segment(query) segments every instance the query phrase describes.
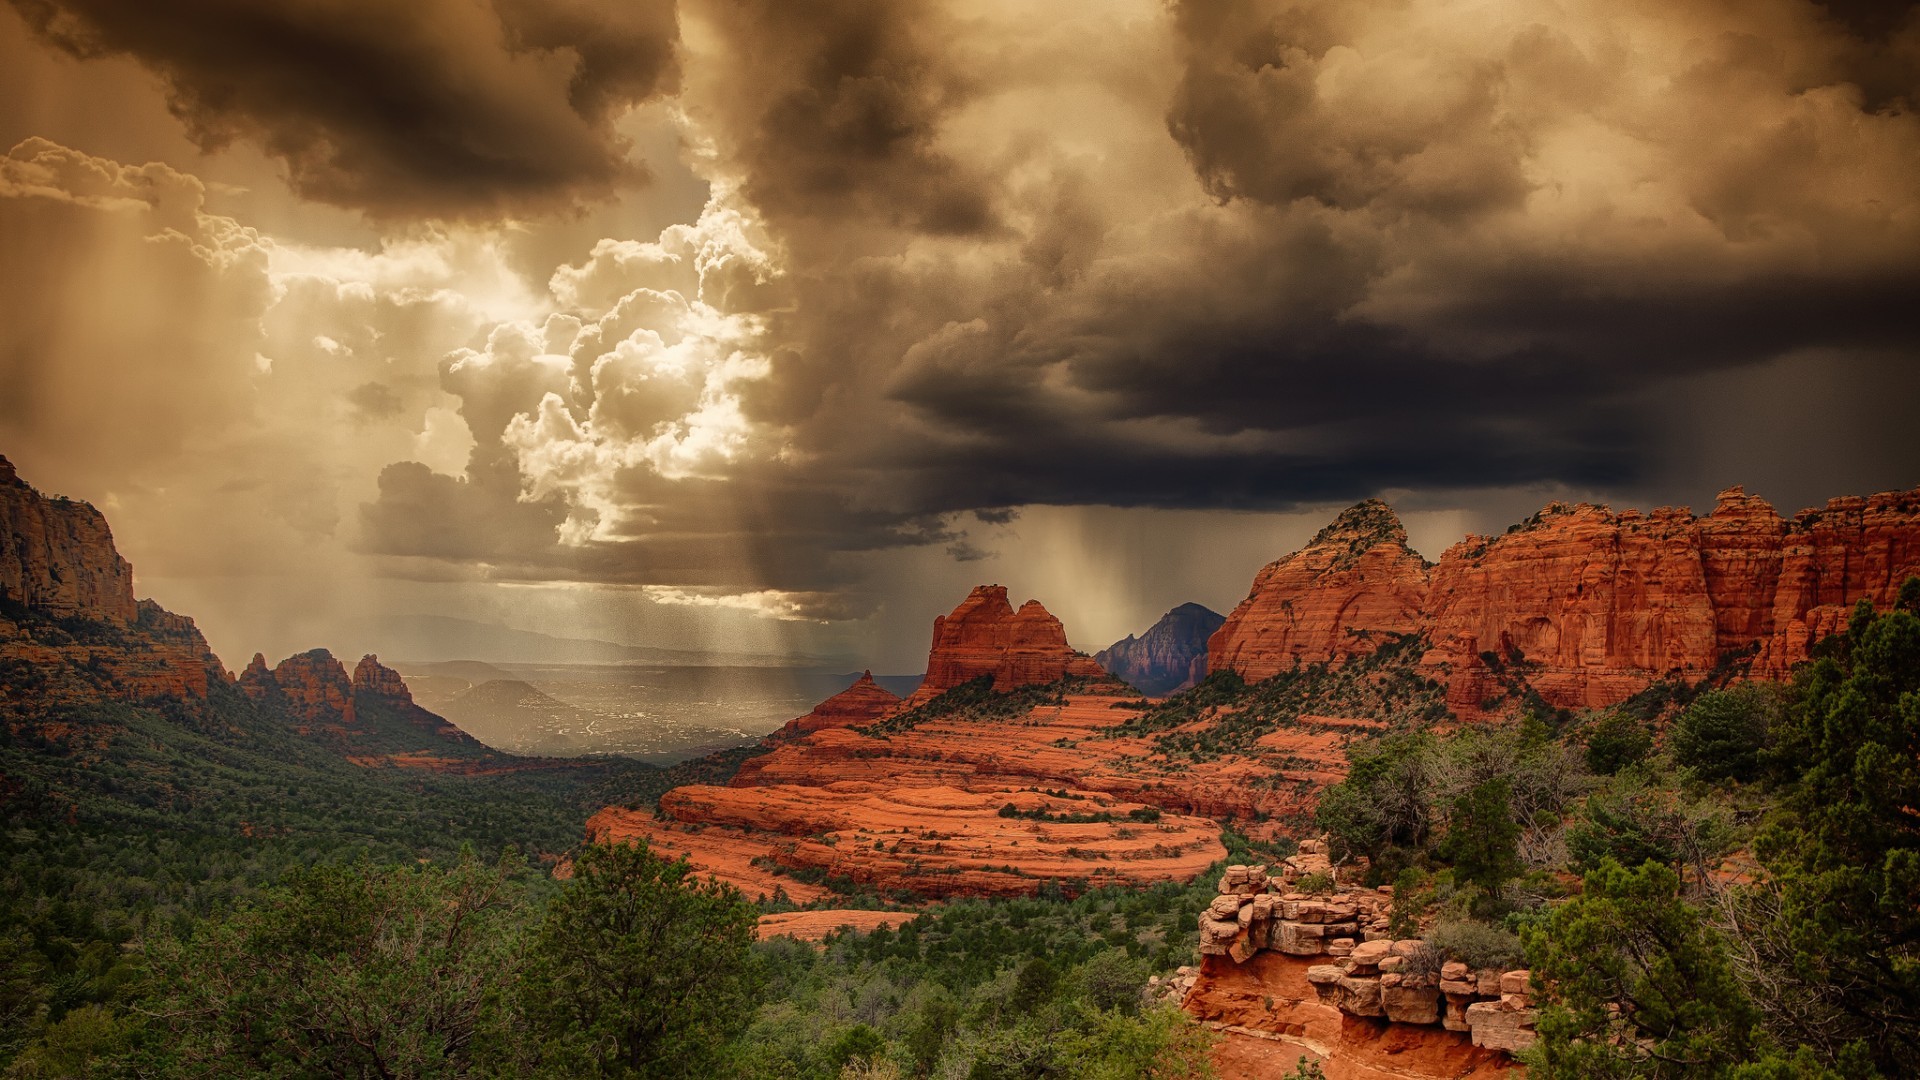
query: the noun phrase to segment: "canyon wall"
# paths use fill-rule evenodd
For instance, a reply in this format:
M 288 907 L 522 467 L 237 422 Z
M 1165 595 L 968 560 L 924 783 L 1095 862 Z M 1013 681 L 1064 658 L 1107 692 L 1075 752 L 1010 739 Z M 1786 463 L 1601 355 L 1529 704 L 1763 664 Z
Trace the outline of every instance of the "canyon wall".
M 1421 634 L 1429 643 L 1423 670 L 1447 685 L 1449 707 L 1471 716 L 1522 682 L 1557 707 L 1597 707 L 1614 704 L 1661 679 L 1699 679 L 1723 664 L 1747 665 L 1755 677 L 1783 678 L 1818 638 L 1844 625 L 1850 606 L 1861 599 L 1889 606 L 1906 575 L 1920 573 L 1920 490 L 1838 499 L 1784 521 L 1768 504 L 1736 487 L 1721 493 L 1713 513 L 1699 518 L 1683 509 L 1615 512 L 1599 506 L 1554 504 L 1499 537 L 1467 536 L 1431 567 L 1406 547 L 1404 531 L 1390 509 L 1374 500 L 1349 509 L 1305 548 L 1262 569 L 1250 593 L 1209 642 L 1209 668 L 1262 680 L 1300 665 L 1341 660 L 1374 649 L 1384 634 Z

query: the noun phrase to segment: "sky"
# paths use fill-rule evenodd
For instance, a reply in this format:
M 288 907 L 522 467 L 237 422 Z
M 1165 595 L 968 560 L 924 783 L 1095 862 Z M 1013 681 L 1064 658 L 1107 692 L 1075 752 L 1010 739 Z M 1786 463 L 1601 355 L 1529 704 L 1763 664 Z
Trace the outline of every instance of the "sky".
M 99 505 L 146 595 L 195 618 L 229 665 L 323 645 L 353 656 L 409 615 L 451 616 L 552 634 L 920 671 L 931 621 L 982 582 L 1046 602 L 1078 648 L 1095 651 L 1187 600 L 1229 610 L 1262 564 L 1295 549 L 1345 504 L 1386 497 L 1429 559 L 1468 532 L 1496 532 L 1553 499 L 1708 510 L 1718 489 L 1740 483 L 1783 510 L 1920 483 L 1920 19 L 1913 4 L 1792 0 L 862 2 L 858 0 L 283 0 L 5 0 L 0 22 L 0 449 L 35 486 Z

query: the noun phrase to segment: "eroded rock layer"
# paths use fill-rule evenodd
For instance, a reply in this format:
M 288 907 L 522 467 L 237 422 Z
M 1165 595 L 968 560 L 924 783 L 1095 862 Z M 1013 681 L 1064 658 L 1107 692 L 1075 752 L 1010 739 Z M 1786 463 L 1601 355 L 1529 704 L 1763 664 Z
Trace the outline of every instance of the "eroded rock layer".
M 1673 507 L 1644 514 L 1589 505 L 1553 504 L 1500 537 L 1467 537 L 1430 567 L 1406 548 L 1404 531 L 1385 504 L 1370 501 L 1347 511 L 1305 548 L 1262 569 L 1250 593 L 1209 642 L 1209 668 L 1260 680 L 1301 665 L 1341 661 L 1372 650 L 1386 634 L 1421 634 L 1431 643 L 1422 668 L 1447 684 L 1449 707 L 1471 716 L 1522 682 L 1554 706 L 1595 707 L 1615 704 L 1661 678 L 1698 679 L 1724 664 L 1749 664 L 1753 676 L 1779 679 L 1807 655 L 1812 642 L 1843 625 L 1850 606 L 1863 598 L 1883 607 L 1891 603 L 1904 577 L 1920 572 L 1920 489 L 1838 500 L 1783 521 L 1768 504 L 1736 487 L 1721 493 L 1713 512 L 1703 518 Z
M 1335 874 L 1321 841 L 1307 840 L 1271 877 L 1264 866 L 1228 866 L 1219 883 L 1219 894 L 1199 918 L 1201 967 L 1183 970 L 1168 989 L 1191 1015 L 1229 1033 L 1302 1046 L 1327 1061 L 1328 1076 L 1440 1077 L 1481 1074 L 1482 1067 L 1506 1064 L 1505 1055 L 1528 1048 L 1535 1041 L 1527 971 L 1476 970 L 1452 961 L 1422 939 L 1393 940 L 1389 932 L 1390 889 L 1328 886 Z M 1298 891 L 1311 878 L 1317 884 L 1313 893 Z
M 1026 895 L 1046 882 L 1071 889 L 1192 878 L 1225 854 L 1212 820 L 1157 812 L 1143 805 L 1087 792 L 995 788 L 973 790 L 912 779 L 907 782 L 844 781 L 825 786 L 773 785 L 748 788 L 689 786 L 674 789 L 660 799 L 661 816 L 637 811 L 603 810 L 587 824 L 592 837 L 605 840 L 645 839 L 657 850 L 687 855 L 696 868 L 756 896 L 784 893 L 801 903 L 825 894 L 811 883 L 833 879 L 901 896 L 924 897 Z

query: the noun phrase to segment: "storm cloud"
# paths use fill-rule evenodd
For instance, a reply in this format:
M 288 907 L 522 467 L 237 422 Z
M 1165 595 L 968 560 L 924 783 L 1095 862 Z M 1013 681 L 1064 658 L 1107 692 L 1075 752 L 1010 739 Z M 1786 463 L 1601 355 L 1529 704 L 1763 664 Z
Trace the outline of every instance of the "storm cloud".
M 43 40 L 79 58 L 128 54 L 162 77 L 171 109 L 199 144 L 214 149 L 238 139 L 253 141 L 284 163 L 293 189 L 307 197 L 388 216 L 485 217 L 566 206 L 645 177 L 645 165 L 631 160 L 612 124 L 622 108 L 672 90 L 676 81 L 674 0 L 597 3 L 592 0 L 429 0 L 397 4 L 377 2 L 202 0 L 157 5 L 136 0 L 9 0 Z
M 219 357 L 264 402 L 288 392 L 325 402 L 356 438 L 330 511 L 300 517 L 391 578 L 601 587 L 700 617 L 852 621 L 899 608 L 914 582 L 1020 566 L 1023 528 L 1072 535 L 1073 515 L 1183 529 L 1213 513 L 1296 514 L 1384 494 L 1431 516 L 1435 535 L 1554 496 L 1684 502 L 1736 481 L 1786 502 L 1920 480 L 1920 446 L 1892 402 L 1920 395 L 1920 347 L 1909 311 L 1920 287 L 1920 22 L 1913 9 L 1789 0 L 1463 5 L 1436 0 L 1365 6 L 1322 0 L 1085 3 L 682 0 L 677 6 L 446 0 L 404 11 L 296 2 L 270 11 L 202 0 L 173 22 L 104 0 L 12 0 L 43 38 L 76 55 L 129 54 L 162 76 L 170 104 L 204 145 L 245 139 L 285 162 L 295 192 L 367 211 L 392 234 L 378 253 L 257 241 L 272 266 L 223 277 L 252 288 Z M 672 117 L 707 204 L 651 236 L 606 235 L 530 278 L 497 275 L 507 227 L 485 219 L 559 210 L 640 179 L 616 123 L 638 101 Z M 158 236 L 188 177 L 88 159 L 120 189 L 151 182 L 139 226 Z M 244 228 L 195 209 L 177 231 Z M 94 180 L 43 183 L 71 206 Z M 59 153 L 38 144 L 15 155 L 50 170 Z M 1228 603 L 1250 569 L 1234 566 L 1222 578 Z

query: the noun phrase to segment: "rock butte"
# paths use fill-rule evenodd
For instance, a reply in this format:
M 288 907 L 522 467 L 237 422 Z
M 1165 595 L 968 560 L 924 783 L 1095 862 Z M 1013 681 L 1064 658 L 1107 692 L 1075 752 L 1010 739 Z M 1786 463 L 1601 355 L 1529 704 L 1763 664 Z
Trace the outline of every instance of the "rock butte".
M 1096 662 L 1069 647 L 1062 624 L 1036 600 L 1029 600 L 1015 612 L 1002 585 L 977 586 L 949 615 L 935 617 L 926 678 L 907 702 L 908 707 L 924 703 L 943 692 L 983 676 L 992 676 L 994 689 L 1002 691 L 1025 685 L 1051 683 L 1069 675 L 1100 677 L 1106 673 Z
M 1261 680 L 1306 664 L 1341 661 L 1376 648 L 1385 634 L 1420 634 L 1430 643 L 1421 667 L 1448 687 L 1448 707 L 1470 718 L 1521 679 L 1552 705 L 1589 708 L 1615 704 L 1660 679 L 1697 680 L 1724 664 L 1744 664 L 1754 677 L 1783 678 L 1817 639 L 1843 626 L 1851 605 L 1864 598 L 1884 608 L 1907 575 L 1920 571 L 1920 489 L 1838 499 L 1784 521 L 1766 502 L 1735 487 L 1721 493 L 1712 514 L 1699 518 L 1682 509 L 1615 513 L 1602 506 L 1553 504 L 1500 537 L 1467 537 L 1430 565 L 1407 547 L 1403 526 L 1385 504 L 1369 500 L 1342 513 L 1306 547 L 1261 569 L 1249 594 L 1209 641 L 1209 668 Z

